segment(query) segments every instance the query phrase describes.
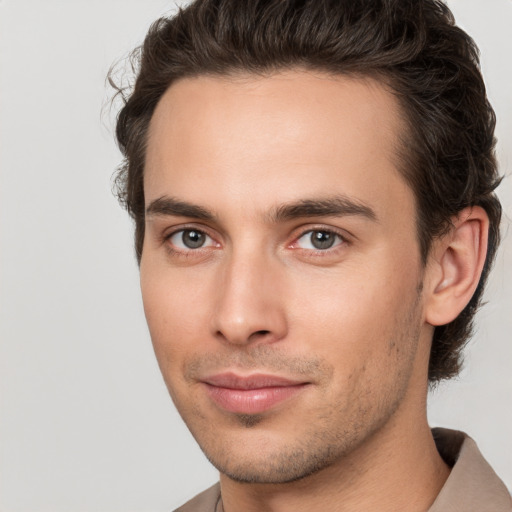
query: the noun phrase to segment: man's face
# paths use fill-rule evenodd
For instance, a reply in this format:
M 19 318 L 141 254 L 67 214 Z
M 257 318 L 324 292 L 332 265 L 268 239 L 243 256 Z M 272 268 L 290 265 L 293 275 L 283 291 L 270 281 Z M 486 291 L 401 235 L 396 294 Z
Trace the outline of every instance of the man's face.
M 239 481 L 282 482 L 295 480 L 339 461 L 390 429 L 402 427 L 418 405 L 426 379 L 429 328 L 423 322 L 421 286 L 423 272 L 417 243 L 414 196 L 397 171 L 398 134 L 403 130 L 395 98 L 376 82 L 289 70 L 269 77 L 239 76 L 235 78 L 200 77 L 181 80 L 170 87 L 158 105 L 150 125 L 144 183 L 147 209 L 146 231 L 141 264 L 141 283 L 146 316 L 159 365 L 176 407 L 207 456 L 221 472 Z

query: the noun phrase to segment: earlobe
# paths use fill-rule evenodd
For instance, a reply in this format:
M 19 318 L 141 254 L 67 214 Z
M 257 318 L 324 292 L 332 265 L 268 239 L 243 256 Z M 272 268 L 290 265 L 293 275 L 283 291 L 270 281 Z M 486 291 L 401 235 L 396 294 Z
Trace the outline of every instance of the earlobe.
M 428 323 L 435 326 L 444 325 L 454 320 L 469 302 L 475 291 L 479 282 L 487 252 L 487 242 L 489 223 L 488 216 L 483 208 L 476 206 L 464 209 L 452 221 L 452 227 L 448 233 L 433 243 L 429 258 L 425 279 L 428 296 L 425 302 L 425 318 Z

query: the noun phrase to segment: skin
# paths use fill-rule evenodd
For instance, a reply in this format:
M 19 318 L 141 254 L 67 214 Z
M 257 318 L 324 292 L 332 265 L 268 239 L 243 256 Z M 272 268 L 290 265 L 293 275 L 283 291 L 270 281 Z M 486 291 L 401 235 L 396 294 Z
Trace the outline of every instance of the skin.
M 159 102 L 150 124 L 144 183 L 147 209 L 146 232 L 140 269 L 144 308 L 158 362 L 173 401 L 206 456 L 220 471 L 224 511 L 379 510 L 427 511 L 450 472 L 437 453 L 426 419 L 427 369 L 433 325 L 448 321 L 468 299 L 484 250 L 479 231 L 485 216 L 467 214 L 457 235 L 436 244 L 426 268 L 421 263 L 415 220 L 415 198 L 397 170 L 396 151 L 398 136 L 404 128 L 395 98 L 375 81 L 290 70 L 269 76 L 203 77 L 184 79 L 172 85 Z M 212 400 L 204 385 L 205 376 L 230 371 L 242 376 L 264 373 L 306 383 L 297 394 L 256 415 L 228 412 Z M 474 248 L 474 265 L 460 265 L 453 239 Z M 204 234 L 199 248 L 187 247 L 187 228 Z M 311 233 L 334 240 L 331 247 L 319 249 L 312 246 Z M 320 213 L 288 206 L 308 203 L 330 205 Z M 454 286 L 459 286 L 458 302 L 452 299 Z

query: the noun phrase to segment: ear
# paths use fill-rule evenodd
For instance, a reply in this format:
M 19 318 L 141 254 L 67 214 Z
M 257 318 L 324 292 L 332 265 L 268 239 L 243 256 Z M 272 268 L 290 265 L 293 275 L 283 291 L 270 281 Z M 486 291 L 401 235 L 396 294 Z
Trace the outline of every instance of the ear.
M 429 255 L 424 282 L 425 300 L 425 319 L 430 325 L 437 326 L 444 325 L 454 320 L 469 302 L 477 288 L 485 261 L 487 250 L 487 243 L 489 224 L 488 216 L 483 208 L 476 206 L 463 209 L 456 217 L 452 218 L 452 227 L 447 234 L 434 241 Z

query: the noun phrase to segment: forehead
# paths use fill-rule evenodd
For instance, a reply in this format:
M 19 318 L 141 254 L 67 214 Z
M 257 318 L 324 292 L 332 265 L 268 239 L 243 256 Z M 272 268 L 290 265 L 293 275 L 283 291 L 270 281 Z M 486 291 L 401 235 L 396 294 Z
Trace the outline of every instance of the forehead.
M 336 192 L 367 202 L 379 202 L 382 198 L 412 194 L 397 171 L 399 139 L 403 129 L 398 102 L 383 84 L 374 80 L 293 70 L 266 76 L 242 75 L 226 77 L 204 76 L 182 79 L 168 89 L 157 106 L 150 124 L 146 157 L 145 180 L 146 203 L 165 194 L 178 195 L 190 201 L 202 204 L 223 199 L 223 204 L 236 202 L 240 197 L 240 206 L 264 209 L 267 205 L 302 199 L 305 193 L 315 196 Z

